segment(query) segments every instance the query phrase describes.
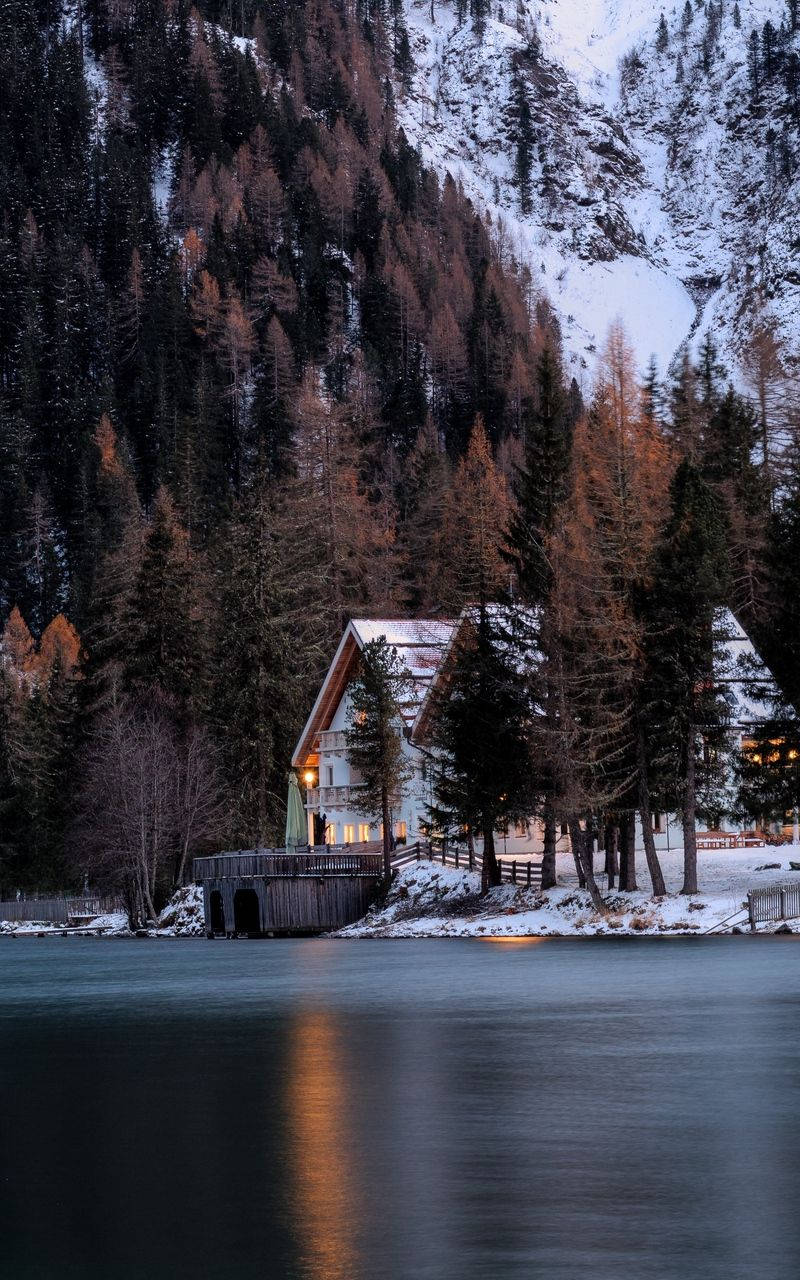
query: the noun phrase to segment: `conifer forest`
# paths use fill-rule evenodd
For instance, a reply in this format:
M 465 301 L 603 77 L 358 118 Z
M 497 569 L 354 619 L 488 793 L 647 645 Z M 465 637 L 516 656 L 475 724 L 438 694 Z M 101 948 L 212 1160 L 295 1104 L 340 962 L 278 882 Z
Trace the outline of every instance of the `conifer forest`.
M 550 834 L 567 824 L 575 841 L 612 815 L 624 839 L 635 815 L 665 809 L 713 821 L 725 810 L 775 817 L 799 804 L 800 778 L 786 764 L 800 735 L 800 399 L 783 373 L 792 359 L 766 324 L 750 335 L 744 382 L 720 354 L 713 332 L 643 374 L 622 314 L 582 378 L 566 362 L 560 313 L 497 219 L 472 203 L 455 173 L 437 174 L 398 123 L 398 104 L 411 88 L 415 60 L 401 0 L 0 0 L 0 896 L 120 884 L 120 858 L 135 866 L 148 916 L 187 878 L 194 853 L 282 843 L 291 752 L 349 617 L 456 617 L 467 604 L 482 606 L 477 643 L 452 678 L 466 698 L 489 671 L 504 724 L 441 722 L 443 752 L 479 733 L 503 778 L 505 815 L 540 813 Z M 726 705 L 709 676 L 717 617 L 727 608 L 745 629 L 778 682 L 766 738 L 782 745 L 774 770 L 739 761 L 737 793 L 720 792 Z M 516 73 L 508 103 L 519 211 L 527 212 L 539 178 L 537 110 Z M 782 45 L 772 28 L 767 45 L 756 31 L 750 73 L 756 98 Z M 461 20 L 481 32 L 488 0 L 457 1 Z M 503 630 L 485 605 L 513 603 L 524 623 Z M 455 791 L 474 795 L 480 782 L 465 766 Z

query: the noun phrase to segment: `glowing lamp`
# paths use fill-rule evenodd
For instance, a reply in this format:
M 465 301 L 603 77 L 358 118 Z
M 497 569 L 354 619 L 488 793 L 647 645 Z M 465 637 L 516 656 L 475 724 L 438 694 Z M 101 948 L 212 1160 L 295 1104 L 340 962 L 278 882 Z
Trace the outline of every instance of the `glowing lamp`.
M 313 770 L 306 770 L 303 775 L 304 781 L 307 787 L 311 787 L 315 780 L 315 776 Z

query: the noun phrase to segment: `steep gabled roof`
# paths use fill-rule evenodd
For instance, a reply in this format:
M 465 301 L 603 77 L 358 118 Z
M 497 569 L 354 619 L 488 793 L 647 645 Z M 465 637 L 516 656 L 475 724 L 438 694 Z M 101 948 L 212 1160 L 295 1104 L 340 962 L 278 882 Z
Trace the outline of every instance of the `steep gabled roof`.
M 384 619 L 352 619 L 346 628 L 314 705 L 294 751 L 292 764 L 302 769 L 316 755 L 318 735 L 328 728 L 345 692 L 355 673 L 360 651 L 367 643 L 382 637 L 396 650 L 401 663 L 411 674 L 409 694 L 403 713 L 407 725 L 412 724 L 430 682 L 439 667 L 444 652 L 456 623 L 450 620 Z
M 729 609 L 720 610 L 718 622 L 722 635 L 723 660 L 721 669 L 716 674 L 718 683 L 724 692 L 731 707 L 731 722 L 741 728 L 749 727 L 769 718 L 771 707 L 778 693 L 776 681 L 741 625 Z
M 427 687 L 418 707 L 411 731 L 411 741 L 417 745 L 424 745 L 428 737 L 435 690 L 447 684 L 459 640 L 466 626 L 475 624 L 479 615 L 479 606 L 470 604 L 464 607 L 457 621 L 451 625 L 451 634 L 437 670 Z M 535 610 L 529 606 L 517 603 L 505 604 L 492 603 L 485 606 L 487 613 L 502 624 L 506 619 L 509 633 L 517 620 L 535 619 Z

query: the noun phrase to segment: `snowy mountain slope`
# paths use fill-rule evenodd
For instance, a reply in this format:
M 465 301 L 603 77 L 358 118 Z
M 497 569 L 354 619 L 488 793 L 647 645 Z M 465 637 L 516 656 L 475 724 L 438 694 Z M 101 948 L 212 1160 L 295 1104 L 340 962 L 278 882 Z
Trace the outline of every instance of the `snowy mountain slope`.
M 653 352 L 663 370 L 683 345 L 711 328 L 731 369 L 738 370 L 753 328 L 771 319 L 790 356 L 800 349 L 800 290 L 796 113 L 789 111 L 783 74 L 764 82 L 757 105 L 752 103 L 747 61 L 749 33 L 769 19 L 777 30 L 787 15 L 784 0 L 740 0 L 738 26 L 733 1 L 691 4 L 689 22 L 679 0 L 663 5 L 667 33 L 659 32 L 660 7 L 643 0 L 518 0 L 517 7 L 494 3 L 481 36 L 448 5 L 422 0 L 407 0 L 406 15 L 416 67 L 412 89 L 398 100 L 399 119 L 428 162 L 459 179 L 470 196 L 490 213 L 509 249 L 530 263 L 536 285 L 547 292 L 562 314 L 566 345 L 575 373 L 593 369 L 593 354 L 615 316 L 622 314 L 643 364 Z M 523 216 L 515 171 L 518 130 L 514 109 L 515 75 L 524 85 L 533 123 L 532 208 Z

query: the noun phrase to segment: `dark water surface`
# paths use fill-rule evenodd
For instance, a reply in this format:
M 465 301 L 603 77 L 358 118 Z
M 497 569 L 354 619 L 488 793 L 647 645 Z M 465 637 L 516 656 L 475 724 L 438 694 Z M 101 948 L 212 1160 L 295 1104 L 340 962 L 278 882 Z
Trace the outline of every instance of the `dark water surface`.
M 800 1263 L 800 947 L 790 939 L 550 940 L 529 946 L 472 942 L 178 942 L 0 939 L 0 1276 L 7 1279 L 180 1280 L 184 1277 L 278 1280 L 502 1280 L 510 1278 L 673 1280 L 798 1280 Z

